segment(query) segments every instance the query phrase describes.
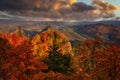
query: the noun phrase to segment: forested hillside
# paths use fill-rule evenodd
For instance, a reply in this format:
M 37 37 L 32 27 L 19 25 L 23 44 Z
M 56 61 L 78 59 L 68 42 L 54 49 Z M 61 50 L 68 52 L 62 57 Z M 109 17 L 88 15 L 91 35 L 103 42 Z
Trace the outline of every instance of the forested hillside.
M 40 34 L 36 34 L 36 35 L 32 37 L 26 36 L 24 32 L 22 31 L 20 27 L 19 27 L 17 31 L 9 33 L 0 33 L 0 80 L 120 80 L 120 46 L 112 43 L 107 43 L 101 40 L 97 37 L 94 39 L 87 39 L 83 41 L 82 40 L 79 44 L 72 46 L 71 45 L 71 44 L 67 37 L 62 33 L 61 32 L 50 27 L 47 28 L 43 30 Z

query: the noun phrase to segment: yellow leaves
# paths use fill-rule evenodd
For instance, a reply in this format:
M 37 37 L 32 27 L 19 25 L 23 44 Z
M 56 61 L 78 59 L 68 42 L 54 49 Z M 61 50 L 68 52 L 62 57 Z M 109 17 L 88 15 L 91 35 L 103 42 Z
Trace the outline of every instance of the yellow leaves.
M 71 45 L 68 41 L 64 34 L 63 34 L 60 32 L 56 30 L 52 30 L 54 29 L 50 30 L 52 29 L 45 31 L 40 34 L 35 35 L 32 39 L 31 42 L 33 46 L 32 50 L 34 55 L 36 55 L 40 57 L 46 55 L 46 53 L 49 47 L 55 45 L 59 46 L 62 51 L 63 54 L 67 53 L 65 52 L 71 53 L 72 51 Z
M 69 45 L 68 41 L 65 37 L 65 35 L 60 32 L 56 30 L 49 30 L 37 35 L 36 35 L 31 39 L 29 41 L 27 37 L 23 35 L 24 36 L 19 36 L 18 34 L 14 33 L 9 33 L 1 34 L 3 39 L 5 40 L 1 41 L 3 40 L 0 40 L 0 57 L 5 57 L 5 59 L 1 61 L 0 69 L 0 76 L 2 72 L 1 71 L 3 71 L 5 75 L 2 76 L 6 78 L 6 79 L 8 78 L 12 80 L 18 80 L 16 79 L 25 80 L 29 80 L 30 77 L 30 80 L 31 80 L 33 76 L 36 79 L 41 80 L 43 76 L 43 79 L 50 77 L 52 80 L 57 78 L 62 80 L 64 78 L 62 74 L 60 74 L 54 75 L 57 74 L 53 72 L 52 74 L 50 71 L 49 75 L 48 73 L 46 78 L 46 75 L 45 74 L 43 75 L 42 71 L 47 70 L 48 70 L 48 66 L 44 63 L 40 61 L 44 59 L 49 55 L 48 53 L 49 47 L 55 46 L 59 46 L 60 47 L 59 50 L 61 49 L 63 53 L 63 54 L 70 50 L 68 49 L 71 49 L 71 45 Z M 1 55 L 1 51 L 5 52 L 2 50 L 6 50 L 5 55 Z M 9 46 L 8 46 L 10 42 L 11 46 L 12 44 L 13 46 L 11 50 Z M 5 73 L 4 70 L 7 70 Z
M 39 44 L 41 40 L 41 36 L 38 34 L 36 34 L 32 39 L 31 43 L 34 45 Z

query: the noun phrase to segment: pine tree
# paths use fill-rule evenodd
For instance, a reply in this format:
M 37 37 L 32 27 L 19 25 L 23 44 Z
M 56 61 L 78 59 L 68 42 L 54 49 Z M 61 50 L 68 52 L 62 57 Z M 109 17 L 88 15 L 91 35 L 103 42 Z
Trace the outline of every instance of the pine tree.
M 17 29 L 18 35 L 22 37 L 23 35 L 24 34 L 21 26 L 18 26 L 18 31 Z
M 62 55 L 61 51 L 58 46 L 52 46 L 54 47 L 50 47 L 48 53 L 49 53 L 48 57 L 43 61 L 48 65 L 48 71 L 52 70 L 52 71 L 61 73 L 66 74 L 74 73 L 76 70 L 76 65 L 75 61 L 72 56 L 68 53 L 67 53 L 63 55 Z

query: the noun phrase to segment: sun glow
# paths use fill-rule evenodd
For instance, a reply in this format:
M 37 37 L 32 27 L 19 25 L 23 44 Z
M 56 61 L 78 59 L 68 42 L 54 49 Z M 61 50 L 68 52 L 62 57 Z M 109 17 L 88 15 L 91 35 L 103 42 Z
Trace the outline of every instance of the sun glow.
M 97 15 L 98 14 L 101 12 L 98 10 L 93 10 L 93 12 L 92 10 L 93 14 Z
M 72 4 L 76 2 L 76 0 L 70 0 L 70 4 Z

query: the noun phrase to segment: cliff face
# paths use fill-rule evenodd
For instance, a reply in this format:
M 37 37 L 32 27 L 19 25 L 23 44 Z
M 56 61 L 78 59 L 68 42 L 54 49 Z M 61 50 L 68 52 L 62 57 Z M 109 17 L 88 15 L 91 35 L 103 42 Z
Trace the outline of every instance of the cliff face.
M 53 28 L 48 28 L 44 30 L 41 34 L 37 34 L 33 37 L 31 41 L 33 47 L 32 51 L 33 49 L 33 54 L 36 55 L 42 56 L 47 54 L 47 52 L 49 48 L 49 47 L 58 46 L 62 53 L 63 54 L 68 53 L 72 53 L 72 48 L 70 43 L 64 34 L 63 35 L 60 31 L 52 29 Z

